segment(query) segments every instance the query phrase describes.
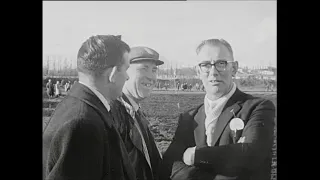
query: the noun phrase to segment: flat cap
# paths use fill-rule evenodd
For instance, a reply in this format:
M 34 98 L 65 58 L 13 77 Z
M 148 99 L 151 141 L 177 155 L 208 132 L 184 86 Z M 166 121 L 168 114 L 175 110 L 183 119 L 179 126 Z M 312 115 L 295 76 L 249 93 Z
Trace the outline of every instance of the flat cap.
M 140 47 L 132 47 L 129 54 L 129 59 L 131 64 L 136 62 L 143 61 L 153 61 L 157 66 L 160 65 L 164 64 L 164 62 L 160 60 L 159 59 L 159 54 L 154 50 L 150 48 L 146 47 L 138 46 Z

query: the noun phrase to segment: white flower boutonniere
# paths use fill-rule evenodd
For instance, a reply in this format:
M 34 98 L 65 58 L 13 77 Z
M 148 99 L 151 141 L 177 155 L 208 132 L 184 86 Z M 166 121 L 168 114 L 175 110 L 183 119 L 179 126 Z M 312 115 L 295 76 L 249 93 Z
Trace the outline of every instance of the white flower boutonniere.
M 244 124 L 242 120 L 243 119 L 237 118 L 235 118 L 231 120 L 230 125 L 230 129 L 234 131 L 241 130 L 244 128 Z
M 242 119 L 238 118 L 236 118 L 234 113 L 233 110 L 233 109 L 229 112 L 232 112 L 234 116 L 235 117 L 231 120 L 230 125 L 230 129 L 235 132 L 235 137 L 236 135 L 236 131 L 238 130 L 242 130 L 244 127 L 244 123 Z

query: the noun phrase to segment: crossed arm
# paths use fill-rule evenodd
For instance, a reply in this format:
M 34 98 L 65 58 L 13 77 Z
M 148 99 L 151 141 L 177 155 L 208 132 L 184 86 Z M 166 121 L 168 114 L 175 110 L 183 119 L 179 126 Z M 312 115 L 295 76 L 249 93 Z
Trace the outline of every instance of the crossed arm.
M 208 169 L 215 178 L 217 174 L 230 177 L 239 176 L 244 171 L 254 171 L 258 164 L 261 164 L 267 156 L 272 147 L 275 111 L 275 107 L 271 101 L 265 100 L 256 105 L 252 112 L 246 125 L 242 133 L 242 137 L 246 137 L 243 143 L 230 144 L 221 146 L 207 147 L 209 146 L 201 147 L 195 147 L 195 144 L 189 141 L 193 138 L 193 132 L 190 128 L 190 125 L 183 123 L 187 123 L 191 124 L 190 121 L 186 121 L 187 116 L 179 116 L 179 124 L 177 128 L 175 136 L 167 151 L 164 156 L 164 164 L 171 169 L 167 169 L 167 175 L 173 177 L 181 171 L 181 170 L 192 167 L 194 171 L 202 171 L 202 174 L 207 172 Z M 190 175 L 195 173 L 191 171 Z M 185 128 L 189 126 L 189 130 Z

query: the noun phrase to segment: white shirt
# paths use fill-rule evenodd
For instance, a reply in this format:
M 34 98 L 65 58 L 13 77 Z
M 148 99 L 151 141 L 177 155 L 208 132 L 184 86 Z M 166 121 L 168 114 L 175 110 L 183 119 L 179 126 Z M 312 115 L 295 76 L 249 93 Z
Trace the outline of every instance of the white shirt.
M 131 98 L 129 97 L 131 96 L 126 95 L 126 96 L 130 102 L 135 112 L 136 111 L 137 112 L 139 110 L 140 106 Z
M 237 84 L 233 83 L 233 86 L 229 93 L 222 97 L 214 101 L 211 100 L 205 96 L 204 103 L 206 116 L 205 123 L 205 127 L 207 138 L 207 145 L 209 146 L 213 146 L 212 142 L 212 138 L 216 123 L 225 105 L 230 98 L 234 93 L 236 89 L 236 85 Z
M 105 107 L 108 111 L 109 113 L 110 109 L 110 106 L 108 102 L 102 94 L 97 90 L 93 87 L 84 83 L 79 81 L 79 83 L 84 85 L 90 89 L 100 100 L 104 105 Z

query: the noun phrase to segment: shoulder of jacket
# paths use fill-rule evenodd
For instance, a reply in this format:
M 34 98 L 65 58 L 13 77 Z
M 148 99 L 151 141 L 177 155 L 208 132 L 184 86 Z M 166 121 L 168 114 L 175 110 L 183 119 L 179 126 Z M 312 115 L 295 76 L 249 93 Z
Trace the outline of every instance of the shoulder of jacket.
M 260 97 L 249 95 L 248 99 L 244 101 L 243 105 L 245 106 L 260 107 L 264 107 L 268 108 L 275 109 L 275 104 L 271 100 L 261 97 Z
M 201 104 L 196 107 L 192 108 L 181 114 L 183 116 L 187 115 L 188 116 L 193 116 L 198 113 L 199 109 L 204 105 L 203 103 Z

